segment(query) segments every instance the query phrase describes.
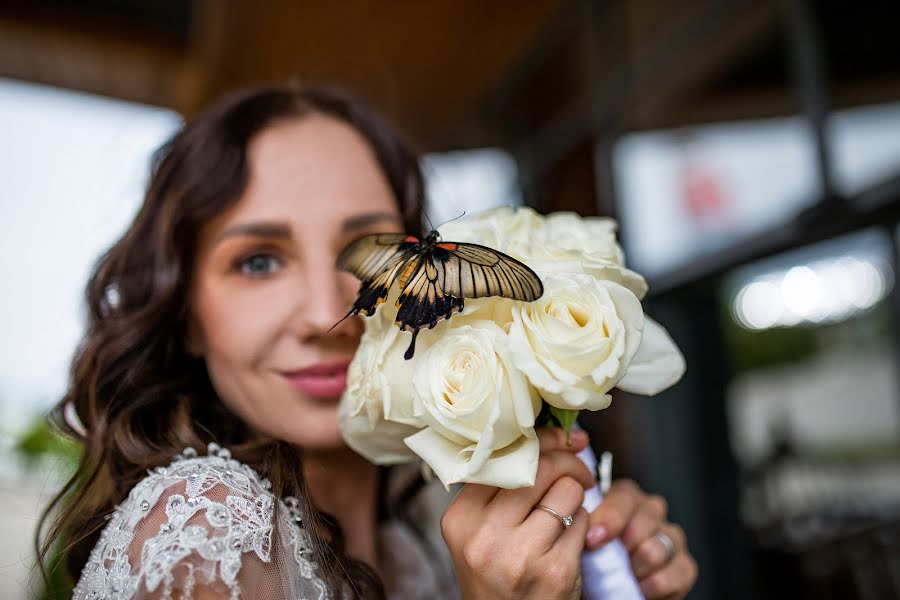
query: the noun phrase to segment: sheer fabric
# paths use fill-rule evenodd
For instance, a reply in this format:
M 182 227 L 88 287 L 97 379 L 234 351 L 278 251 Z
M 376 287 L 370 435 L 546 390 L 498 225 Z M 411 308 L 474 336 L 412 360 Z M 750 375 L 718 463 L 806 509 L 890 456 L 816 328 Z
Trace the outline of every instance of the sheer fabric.
M 302 528 L 302 517 L 293 498 L 284 498 L 277 524 L 273 523 L 275 498 L 268 489 L 271 485 L 251 468 L 232 459 L 229 451 L 210 443 L 208 456 L 200 456 L 190 447 L 168 467 L 158 467 L 134 487 L 125 501 L 117 507 L 91 554 L 73 594 L 76 600 L 116 598 L 159 599 L 219 597 L 236 599 L 277 598 L 298 598 L 322 600 L 330 594 L 316 573 L 317 565 L 311 560 L 308 537 Z
M 334 596 L 320 577 L 296 498 L 275 499 L 268 482 L 251 468 L 231 458 L 230 451 L 210 443 L 208 456 L 200 456 L 189 447 L 171 465 L 154 469 L 132 489 L 127 499 L 116 508 L 83 570 L 72 597 L 76 600 L 125 599 L 146 600 L 262 599 L 323 600 Z M 431 547 L 435 539 L 431 533 L 415 530 L 399 519 L 390 519 L 378 530 L 381 551 L 391 598 L 444 598 L 457 596 L 443 543 Z M 436 516 L 426 514 L 425 519 L 436 525 Z M 276 518 L 274 508 L 277 501 L 281 504 Z

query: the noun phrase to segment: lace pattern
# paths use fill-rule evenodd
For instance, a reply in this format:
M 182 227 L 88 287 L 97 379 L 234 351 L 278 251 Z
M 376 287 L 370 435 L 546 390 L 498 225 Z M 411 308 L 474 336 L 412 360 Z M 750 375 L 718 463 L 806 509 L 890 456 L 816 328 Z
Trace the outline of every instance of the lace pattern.
M 227 593 L 231 599 L 273 597 L 322 600 L 331 597 L 323 582 L 316 574 L 317 564 L 312 560 L 309 539 L 302 526 L 303 518 L 296 498 L 286 497 L 281 502 L 278 525 L 273 529 L 275 499 L 270 490 L 271 484 L 251 468 L 231 458 L 231 452 L 213 443 L 209 445 L 207 457 L 188 447 L 169 467 L 158 467 L 134 487 L 125 501 L 116 508 L 91 554 L 72 596 L 77 600 L 156 598 L 171 600 L 176 588 L 184 600 L 192 599 L 195 585 L 200 584 Z

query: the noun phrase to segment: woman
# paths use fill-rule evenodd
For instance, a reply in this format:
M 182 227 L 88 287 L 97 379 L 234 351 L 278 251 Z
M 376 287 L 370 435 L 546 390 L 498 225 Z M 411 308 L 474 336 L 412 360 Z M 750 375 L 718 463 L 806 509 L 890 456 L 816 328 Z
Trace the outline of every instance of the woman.
M 73 366 L 70 389 L 55 413 L 58 426 L 85 445 L 79 470 L 54 502 L 59 512 L 44 541 L 43 556 L 56 540 L 63 541 L 67 568 L 76 579 L 75 598 L 123 597 L 264 598 L 326 597 L 330 589 L 369 598 L 426 596 L 576 598 L 580 595 L 579 553 L 622 534 L 647 597 L 681 597 L 692 585 L 697 573 L 679 528 L 665 522 L 665 504 L 627 483 L 614 486 L 604 504 L 590 517 L 578 508 L 593 477 L 573 454 L 588 443 L 580 433 L 568 447 L 558 429 L 541 431 L 542 453 L 536 486 L 518 491 L 466 484 L 443 515 L 428 513 L 427 486 L 401 469 L 382 470 L 367 463 L 344 446 L 338 428 L 337 401 L 364 324 L 351 318 L 332 329 L 353 301 L 359 284 L 351 275 L 335 270 L 335 256 L 350 242 L 368 233 L 398 231 L 420 234 L 423 186 L 416 158 L 382 120 L 337 93 L 312 89 L 270 88 L 228 97 L 187 125 L 159 153 L 144 205 L 127 232 L 100 261 L 88 285 L 89 327 Z M 541 503 L 577 517 L 568 529 L 534 506 Z M 439 523 L 447 549 L 431 534 Z M 83 429 L 64 416 L 73 409 Z

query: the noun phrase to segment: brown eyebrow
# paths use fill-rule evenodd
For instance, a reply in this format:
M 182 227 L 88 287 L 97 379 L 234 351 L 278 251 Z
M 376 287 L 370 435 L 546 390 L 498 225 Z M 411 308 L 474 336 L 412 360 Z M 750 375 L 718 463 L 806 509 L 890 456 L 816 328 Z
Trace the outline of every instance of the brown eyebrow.
M 247 236 L 289 239 L 292 234 L 289 225 L 277 222 L 250 222 L 236 224 L 217 235 L 212 243 L 216 244 L 226 238 L 237 236 Z M 396 214 L 382 211 L 377 211 L 353 216 L 344 220 L 342 228 L 345 232 L 361 229 L 373 224 L 385 221 L 397 224 L 401 224 Z
M 396 214 L 382 211 L 375 211 L 377 212 L 366 213 L 350 217 L 345 220 L 342 227 L 345 232 L 360 229 L 379 222 L 386 221 L 396 224 L 402 224 Z
M 270 222 L 251 222 L 237 224 L 227 229 L 216 236 L 213 243 L 215 244 L 228 237 L 239 236 L 243 235 L 248 236 L 278 238 L 291 238 L 291 233 L 290 229 L 286 224 Z

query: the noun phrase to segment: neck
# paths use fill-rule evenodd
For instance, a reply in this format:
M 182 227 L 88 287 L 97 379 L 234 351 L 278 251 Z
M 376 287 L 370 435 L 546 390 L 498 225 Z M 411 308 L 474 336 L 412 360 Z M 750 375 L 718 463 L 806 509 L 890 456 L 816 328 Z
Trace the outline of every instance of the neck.
M 347 448 L 340 449 L 323 451 L 305 451 L 303 470 L 309 492 L 316 507 L 337 519 L 345 538 L 347 555 L 378 568 L 376 536 L 378 468 Z

